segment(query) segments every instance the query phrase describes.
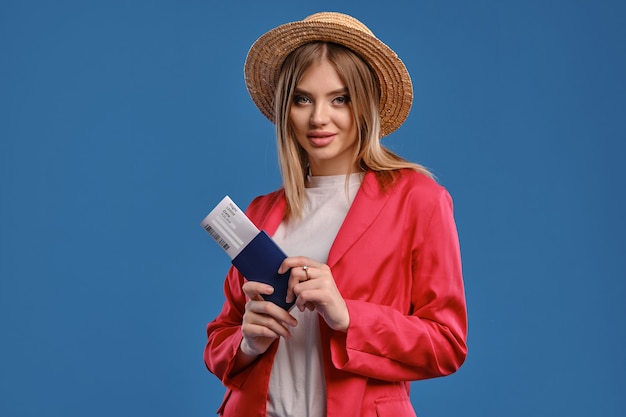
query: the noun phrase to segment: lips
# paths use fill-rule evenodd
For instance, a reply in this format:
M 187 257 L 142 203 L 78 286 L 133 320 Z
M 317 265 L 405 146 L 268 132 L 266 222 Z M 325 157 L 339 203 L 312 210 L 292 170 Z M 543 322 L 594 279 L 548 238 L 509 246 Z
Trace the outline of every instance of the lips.
M 331 132 L 319 132 L 311 132 L 307 134 L 307 137 L 313 146 L 320 147 L 325 146 L 332 142 L 336 136 L 336 134 Z

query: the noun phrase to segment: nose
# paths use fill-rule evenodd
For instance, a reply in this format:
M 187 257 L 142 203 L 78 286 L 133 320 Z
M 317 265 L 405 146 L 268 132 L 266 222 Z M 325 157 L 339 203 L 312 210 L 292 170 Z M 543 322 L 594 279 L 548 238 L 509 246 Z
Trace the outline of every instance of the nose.
M 321 126 L 325 125 L 329 123 L 329 115 L 330 115 L 328 107 L 323 103 L 316 103 L 312 108 L 310 119 L 310 124 L 313 126 Z

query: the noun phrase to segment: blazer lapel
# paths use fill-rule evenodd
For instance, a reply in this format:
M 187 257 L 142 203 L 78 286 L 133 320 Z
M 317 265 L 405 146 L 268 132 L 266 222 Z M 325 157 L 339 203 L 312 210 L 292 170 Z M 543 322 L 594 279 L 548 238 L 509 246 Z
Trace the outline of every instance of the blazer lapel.
M 377 217 L 389 198 L 389 194 L 383 193 L 379 186 L 376 176 L 372 172 L 368 171 L 365 176 L 352 204 L 340 229 L 332 245 L 329 253 L 328 262 L 329 267 L 333 267 L 346 252 L 363 234 L 369 227 Z

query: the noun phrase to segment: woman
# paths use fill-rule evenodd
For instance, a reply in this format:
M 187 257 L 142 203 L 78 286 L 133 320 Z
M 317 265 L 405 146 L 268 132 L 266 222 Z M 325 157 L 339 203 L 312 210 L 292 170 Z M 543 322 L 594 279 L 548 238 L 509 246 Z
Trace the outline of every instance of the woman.
M 288 255 L 278 272 L 290 271 L 287 300 L 296 304 L 289 312 L 262 298 L 273 291 L 273 287 L 247 280 L 234 267 L 227 273 L 223 311 L 207 326 L 208 340 L 203 358 L 209 370 L 221 379 L 228 390 L 218 413 L 227 416 L 416 416 L 409 398 L 409 381 L 443 376 L 456 371 L 466 358 L 466 312 L 459 247 L 450 196 L 422 166 L 404 160 L 380 144 L 380 138 L 396 130 L 406 119 L 412 102 L 412 84 L 403 62 L 358 20 L 339 13 L 318 13 L 300 21 L 279 26 L 258 39 L 249 52 L 245 66 L 246 85 L 255 104 L 276 126 L 278 155 L 283 181 L 282 189 L 255 199 L 245 211 L 252 221 L 271 236 Z

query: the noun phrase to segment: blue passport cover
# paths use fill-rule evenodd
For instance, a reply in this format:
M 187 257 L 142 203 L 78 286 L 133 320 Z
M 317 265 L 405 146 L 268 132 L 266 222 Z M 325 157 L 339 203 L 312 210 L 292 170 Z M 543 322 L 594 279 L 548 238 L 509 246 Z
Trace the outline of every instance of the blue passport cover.
M 247 280 L 261 282 L 270 285 L 274 288 L 274 293 L 270 295 L 263 295 L 264 299 L 272 302 L 288 311 L 293 306 L 294 302 L 290 303 L 286 302 L 287 289 L 290 270 L 282 274 L 277 273 L 279 267 L 283 260 L 287 257 L 280 248 L 265 231 L 260 231 L 236 257 L 232 259 L 232 263 L 241 273 Z

